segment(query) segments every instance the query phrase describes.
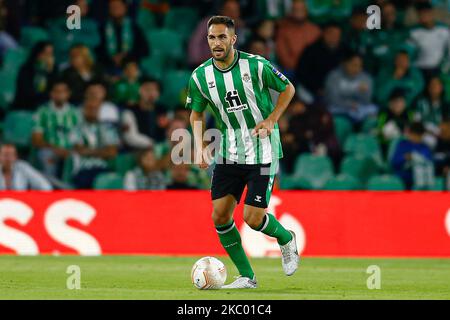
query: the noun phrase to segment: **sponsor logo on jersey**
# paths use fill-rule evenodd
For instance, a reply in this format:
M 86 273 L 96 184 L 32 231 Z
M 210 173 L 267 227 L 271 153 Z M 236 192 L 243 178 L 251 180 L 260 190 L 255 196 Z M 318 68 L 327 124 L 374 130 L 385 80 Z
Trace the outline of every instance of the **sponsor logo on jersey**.
M 215 85 L 214 81 L 210 81 L 212 82 L 208 82 L 208 87 L 210 88 L 214 88 L 215 86 Z
M 237 90 L 231 90 L 233 91 L 228 91 L 225 96 L 225 100 L 227 101 L 228 105 L 226 109 L 228 113 L 235 112 L 243 110 L 248 109 L 248 108 L 247 104 L 243 104 L 241 99 L 240 98 Z

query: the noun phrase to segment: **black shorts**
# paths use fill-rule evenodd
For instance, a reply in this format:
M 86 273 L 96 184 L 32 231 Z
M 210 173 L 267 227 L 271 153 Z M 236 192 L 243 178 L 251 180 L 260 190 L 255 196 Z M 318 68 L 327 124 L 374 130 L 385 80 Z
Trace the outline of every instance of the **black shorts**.
M 218 199 L 230 194 L 239 202 L 246 185 L 247 187 L 247 193 L 245 199 L 245 204 L 262 208 L 267 208 L 273 187 L 274 179 L 274 174 L 270 173 L 271 164 L 231 164 L 223 162 L 217 163 L 214 167 L 211 188 L 212 201 Z

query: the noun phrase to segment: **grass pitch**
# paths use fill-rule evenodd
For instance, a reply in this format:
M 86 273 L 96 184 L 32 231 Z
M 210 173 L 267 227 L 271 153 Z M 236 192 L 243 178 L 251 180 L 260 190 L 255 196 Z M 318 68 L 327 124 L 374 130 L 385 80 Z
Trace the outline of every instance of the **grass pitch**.
M 303 258 L 299 269 L 293 277 L 286 277 L 283 273 L 280 259 L 252 259 L 251 261 L 257 275 L 259 286 L 257 290 L 231 291 L 219 290 L 201 291 L 194 288 L 190 281 L 190 271 L 193 264 L 199 257 L 188 258 L 132 256 L 80 257 L 76 256 L 62 257 L 42 256 L 34 257 L 0 256 L 0 299 L 209 299 L 364 299 L 450 299 L 450 259 L 373 259 Z M 66 284 L 69 276 L 66 272 L 69 265 L 78 265 L 81 271 L 81 290 L 68 290 Z M 368 290 L 366 282 L 369 276 L 366 272 L 369 265 L 378 265 L 381 270 L 381 289 Z M 220 257 L 228 269 L 228 282 L 238 273 L 228 258 Z

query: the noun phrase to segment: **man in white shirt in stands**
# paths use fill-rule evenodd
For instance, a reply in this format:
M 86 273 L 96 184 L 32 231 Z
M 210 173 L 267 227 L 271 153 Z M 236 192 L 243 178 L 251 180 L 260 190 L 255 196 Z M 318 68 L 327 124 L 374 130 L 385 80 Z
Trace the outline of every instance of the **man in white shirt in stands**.
M 22 191 L 29 190 L 39 190 L 48 191 L 52 190 L 51 184 L 47 181 L 43 175 L 26 162 L 18 159 L 16 147 L 12 144 L 4 144 L 0 146 L 0 190 L 18 190 Z

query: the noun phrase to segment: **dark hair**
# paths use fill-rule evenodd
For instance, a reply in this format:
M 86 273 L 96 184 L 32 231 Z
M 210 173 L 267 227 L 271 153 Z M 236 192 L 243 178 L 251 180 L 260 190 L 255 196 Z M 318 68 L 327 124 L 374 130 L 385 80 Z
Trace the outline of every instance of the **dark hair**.
M 423 135 L 425 132 L 425 128 L 422 122 L 416 121 L 414 121 L 408 126 L 409 132 L 414 133 L 412 134 Z
M 57 78 L 51 82 L 51 86 L 50 86 L 52 90 L 55 86 L 60 85 L 66 85 L 67 88 L 70 89 L 69 85 L 66 80 L 65 80 L 62 78 Z
M 426 1 L 422 2 L 419 2 L 415 4 L 415 8 L 417 11 L 418 12 L 428 10 L 432 10 L 433 8 L 432 4 L 430 2 Z
M 35 63 L 37 59 L 37 58 L 47 46 L 53 46 L 51 42 L 49 41 L 41 41 L 37 43 L 36 43 L 31 50 L 31 51 L 25 64 L 30 65 Z
M 342 30 L 342 27 L 337 22 L 332 20 L 333 21 L 330 21 L 326 23 L 324 23 L 321 27 L 321 28 L 323 31 L 331 28 L 336 28 L 340 30 Z
M 353 59 L 357 57 L 361 59 L 363 59 L 362 58 L 361 54 L 356 51 L 351 50 L 347 50 L 347 53 L 346 51 L 345 55 L 342 60 L 345 64 L 346 63 Z
M 400 88 L 397 88 L 393 90 L 389 96 L 389 101 L 391 101 L 400 98 L 405 98 L 405 92 L 404 90 Z
M 153 78 L 146 76 L 142 76 L 139 81 L 140 85 L 141 86 L 146 83 L 156 83 L 158 85 L 159 91 L 162 91 L 162 86 L 161 82 L 154 78 Z
M 209 29 L 211 25 L 218 24 L 224 24 L 227 28 L 235 30 L 235 24 L 233 19 L 227 16 L 222 16 L 218 15 L 216 16 L 212 16 L 208 21 L 207 25 L 207 29 Z

